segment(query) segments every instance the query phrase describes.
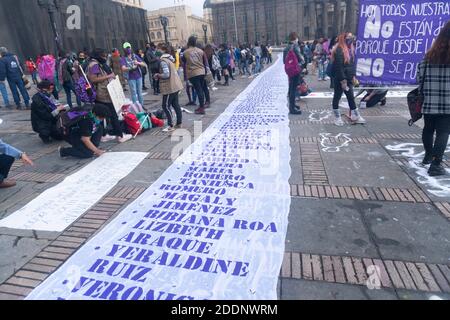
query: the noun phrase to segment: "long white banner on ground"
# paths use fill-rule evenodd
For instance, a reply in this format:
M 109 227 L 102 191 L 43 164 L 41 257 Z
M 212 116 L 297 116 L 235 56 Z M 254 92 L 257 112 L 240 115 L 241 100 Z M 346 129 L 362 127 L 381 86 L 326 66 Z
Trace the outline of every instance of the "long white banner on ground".
M 36 198 L 22 208 L 0 221 L 0 227 L 31 230 L 50 231 L 60 232 L 64 230 L 104 196 L 121 180 L 133 171 L 145 158 L 149 154 L 137 152 L 123 152 L 119 153 L 108 153 L 95 160 L 74 174 L 68 177 L 62 182 L 54 187 L 45 191 Z
M 290 188 L 288 182 L 291 172 L 290 165 L 289 124 L 286 93 L 289 85 L 279 60 L 276 64 L 254 80 L 245 91 L 240 94 L 217 119 L 152 186 L 97 235 L 86 244 L 59 269 L 29 295 L 26 299 L 88 299 L 111 300 L 141 300 L 266 299 L 273 300 L 277 298 L 277 284 L 284 253 L 290 203 Z

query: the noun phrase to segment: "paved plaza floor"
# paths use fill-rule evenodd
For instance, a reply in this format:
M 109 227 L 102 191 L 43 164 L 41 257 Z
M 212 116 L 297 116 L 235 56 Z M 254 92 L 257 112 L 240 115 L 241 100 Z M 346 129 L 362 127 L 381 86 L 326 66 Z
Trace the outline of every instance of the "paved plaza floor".
M 290 182 L 292 198 L 284 260 L 279 277 L 278 294 L 279 299 L 411 299 L 450 298 L 450 178 L 429 178 L 418 164 L 422 153 L 420 123 L 409 128 L 406 98 L 389 98 L 387 105 L 361 110 L 367 125 L 352 125 L 348 123 L 343 127 L 334 126 L 330 99 L 305 99 L 299 102 L 304 114 L 300 116 L 290 116 L 291 175 Z M 85 243 L 156 180 L 171 164 L 171 152 L 176 143 L 160 129 L 154 129 L 125 144 L 108 143 L 104 147 L 111 151 L 132 151 L 149 152 L 148 157 L 103 198 L 63 232 L 46 232 L 0 228 L 0 299 L 23 299 Z M 6 218 L 46 190 L 56 185 L 88 164 L 92 160 L 60 159 L 57 150 L 62 143 L 43 145 L 31 128 L 29 111 L 10 111 L 0 108 L 0 138 L 31 155 L 36 167 L 26 167 L 16 162 L 10 176 L 18 181 L 17 187 L 0 191 L 0 219 Z M 221 113 L 254 79 L 237 77 L 229 87 L 218 85 L 219 90 L 212 92 L 212 107 L 205 116 L 184 113 L 184 127 L 194 135 L 194 121 L 201 121 L 203 128 L 207 128 Z M 329 82 L 318 82 L 314 76 L 308 76 L 307 80 L 314 91 L 329 92 Z M 150 89 L 145 97 L 146 105 L 153 110 L 159 109 L 161 97 L 154 97 Z M 183 106 L 188 101 L 184 93 L 181 98 Z M 445 167 L 450 168 L 450 162 L 446 159 Z M 375 277 L 378 270 L 381 277 Z

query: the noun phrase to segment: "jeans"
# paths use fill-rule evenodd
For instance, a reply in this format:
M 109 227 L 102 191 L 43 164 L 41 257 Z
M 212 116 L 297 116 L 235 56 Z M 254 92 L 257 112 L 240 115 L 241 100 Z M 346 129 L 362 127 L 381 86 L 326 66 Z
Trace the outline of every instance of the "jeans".
M 319 60 L 318 65 L 318 79 L 321 80 L 325 80 L 326 76 L 326 65 L 327 65 L 326 61 L 323 61 Z
M 8 94 L 5 83 L 4 82 L 0 82 L 0 90 L 5 106 L 9 106 L 9 99 Z
M 163 96 L 163 104 L 162 106 L 168 120 L 168 125 L 173 128 L 173 117 L 170 108 L 171 106 L 175 111 L 177 120 L 176 124 L 177 126 L 182 124 L 182 112 L 181 108 L 179 104 L 179 92 L 177 92 L 172 94 Z
M 256 61 L 255 74 L 260 73 L 261 71 L 261 59 L 260 57 L 256 57 Z
M 14 100 L 16 105 L 19 106 L 21 102 L 18 90 L 19 90 L 23 98 L 24 102 L 26 106 L 29 106 L 30 100 L 30 98 L 26 89 L 24 83 L 22 79 L 8 79 L 8 81 Z
M 436 162 L 440 163 L 442 160 L 447 147 L 450 131 L 450 115 L 439 115 L 425 114 L 424 117 L 425 126 L 423 130 L 422 138 L 425 150 L 427 155 L 432 155 L 435 159 Z M 436 138 L 434 142 L 434 133 L 436 133 Z
M 289 109 L 291 112 L 295 110 L 295 105 L 296 107 L 295 101 L 297 88 L 300 82 L 300 75 L 298 75 L 291 78 L 289 78 Z
M 37 85 L 39 81 L 38 80 L 37 75 L 38 77 L 38 73 L 39 72 L 35 71 L 30 75 L 32 75 L 32 79 L 33 83 Z
M 205 85 L 207 90 L 207 87 L 204 75 L 200 75 L 189 79 L 197 93 L 199 99 L 200 107 L 200 108 L 204 108 L 205 104 L 205 93 L 204 89 Z M 209 89 L 208 91 L 208 96 L 209 94 Z
M 63 83 L 63 87 L 65 91 L 67 99 L 67 103 L 71 108 L 73 107 L 72 100 L 72 92 L 74 93 L 76 97 L 77 105 L 80 106 L 82 105 L 80 98 L 76 95 L 75 89 L 73 83 L 74 82 L 68 81 Z
M 4 154 L 0 154 L 0 183 L 1 183 L 7 178 L 12 165 L 14 163 L 15 159 L 15 158 Z
M 245 60 L 241 62 L 243 73 L 244 76 L 247 72 L 248 75 L 251 75 L 251 73 L 249 69 L 248 62 L 249 61 Z
M 81 139 L 80 135 L 76 131 L 76 129 L 73 130 L 66 141 L 73 146 L 68 148 L 61 148 L 61 156 L 65 157 L 70 156 L 78 158 L 85 159 L 92 158 L 95 154 L 89 149 L 88 149 Z M 99 147 L 103 133 L 101 125 L 96 132 L 92 135 L 90 139 L 93 144 L 97 147 Z
M 344 93 L 340 82 L 338 81 L 334 81 L 334 90 L 333 105 L 333 109 L 335 110 L 339 109 L 339 103 L 343 93 Z M 348 100 L 349 105 L 351 110 L 353 110 L 357 109 L 356 102 L 355 102 L 353 86 L 350 80 L 348 84 L 349 90 L 345 92 L 345 94 Z
M 142 86 L 143 86 L 142 82 L 142 78 L 140 78 L 135 80 L 129 79 L 128 81 L 131 93 L 132 102 L 134 103 L 139 102 L 143 107 L 144 103 L 142 92 Z

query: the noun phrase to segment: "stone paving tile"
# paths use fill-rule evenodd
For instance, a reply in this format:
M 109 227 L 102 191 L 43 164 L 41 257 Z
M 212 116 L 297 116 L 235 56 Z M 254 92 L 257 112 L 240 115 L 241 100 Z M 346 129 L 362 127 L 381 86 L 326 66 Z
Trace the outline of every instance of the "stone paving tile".
M 444 293 L 450 293 L 450 277 L 445 277 L 440 270 L 444 268 L 449 268 L 449 265 L 440 265 L 417 262 L 384 260 L 357 257 L 339 256 L 313 255 L 296 252 L 286 252 L 283 261 L 281 277 L 284 278 L 300 279 L 312 281 L 348 284 L 360 286 L 367 286 L 367 281 L 373 278 L 374 273 L 369 273 L 369 267 L 374 267 L 378 266 L 380 273 L 376 275 L 377 280 L 371 283 L 381 288 L 400 289 L 405 289 L 417 291 Z M 294 258 L 296 261 L 295 268 L 292 267 Z

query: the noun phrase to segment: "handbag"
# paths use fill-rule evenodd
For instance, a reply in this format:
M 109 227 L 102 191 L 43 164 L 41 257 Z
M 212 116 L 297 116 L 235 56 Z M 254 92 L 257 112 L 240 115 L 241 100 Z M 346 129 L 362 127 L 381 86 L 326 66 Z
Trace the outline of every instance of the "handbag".
M 421 83 L 419 87 L 410 92 L 407 96 L 407 101 L 410 114 L 411 118 L 408 122 L 409 126 L 411 126 L 423 117 L 422 111 L 423 111 L 424 96 L 423 91 L 425 79 L 427 71 L 427 64 L 425 64 L 425 68 Z
M 308 95 L 309 91 L 309 88 L 307 84 L 305 83 L 307 82 L 302 82 L 297 88 L 297 89 L 301 96 L 305 96 Z

